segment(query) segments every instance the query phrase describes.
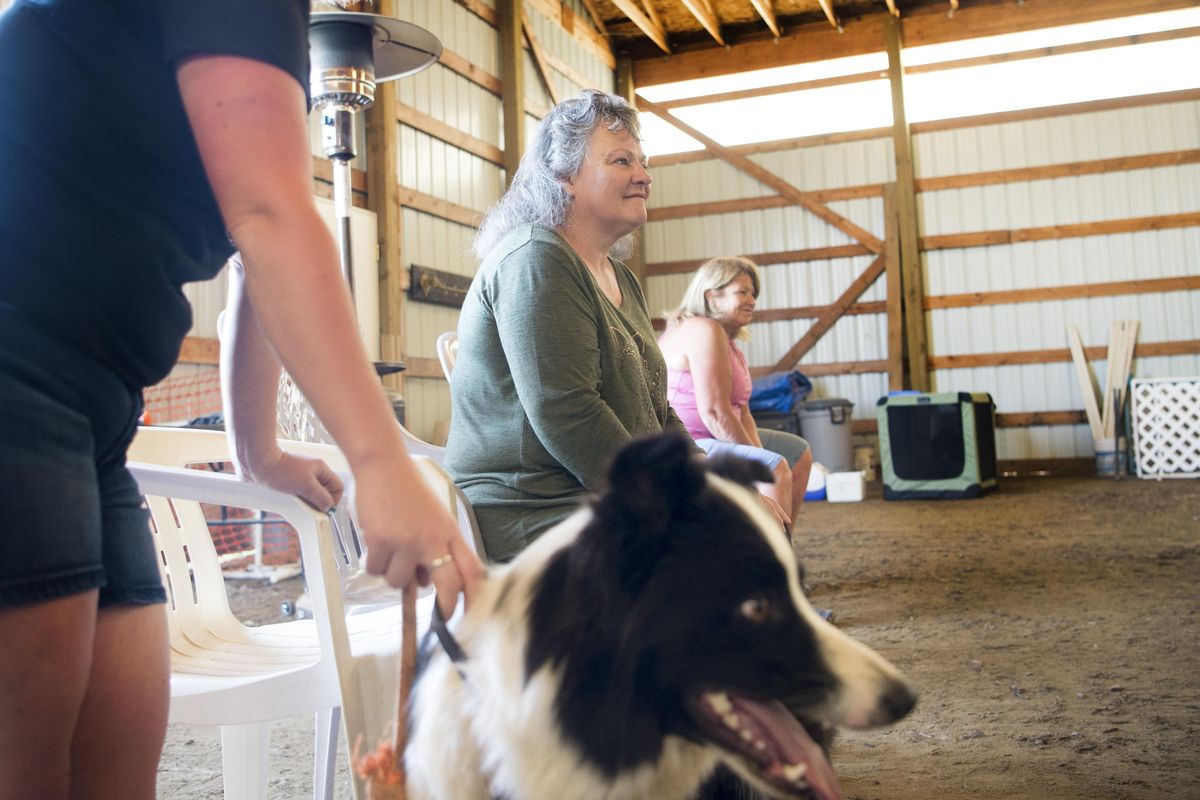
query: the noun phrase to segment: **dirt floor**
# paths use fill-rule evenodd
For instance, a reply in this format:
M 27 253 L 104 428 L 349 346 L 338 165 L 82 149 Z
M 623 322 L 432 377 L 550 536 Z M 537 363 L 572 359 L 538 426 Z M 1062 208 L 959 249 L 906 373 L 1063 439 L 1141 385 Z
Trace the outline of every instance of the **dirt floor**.
M 867 500 L 850 504 L 809 503 L 802 515 L 803 551 L 815 606 L 834 609 L 838 626 L 876 648 L 910 675 L 922 693 L 913 715 L 887 730 L 841 735 L 832 756 L 847 798 L 861 800 L 1124 799 L 1200 798 L 1200 481 L 1079 478 L 1004 479 L 998 492 L 977 500 L 884 502 L 877 482 L 869 484 Z M 214 729 L 173 725 L 161 764 L 159 797 L 198 800 L 221 797 L 219 734 Z M 311 797 L 311 720 L 304 718 L 273 725 L 272 798 Z M 300 594 L 300 580 L 270 586 L 237 586 L 234 592 L 247 620 L 278 621 L 281 602 Z M 340 780 L 337 798 L 349 798 L 348 780 Z

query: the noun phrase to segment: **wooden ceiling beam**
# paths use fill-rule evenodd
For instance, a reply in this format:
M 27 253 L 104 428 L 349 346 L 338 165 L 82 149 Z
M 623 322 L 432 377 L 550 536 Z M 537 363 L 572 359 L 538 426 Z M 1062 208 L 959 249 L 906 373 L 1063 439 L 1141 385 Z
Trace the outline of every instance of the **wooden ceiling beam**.
M 709 47 L 687 50 L 664 59 L 659 55 L 634 60 L 634 81 L 641 88 L 667 83 L 878 52 L 882 51 L 884 14 L 872 14 L 855 19 L 841 35 L 824 22 L 791 27 L 781 38 L 759 37 L 723 48 Z M 1196 0 L 1026 0 L 1018 6 L 1007 0 L 979 0 L 978 4 L 964 5 L 950 18 L 940 4 L 909 9 L 901 20 L 903 39 L 908 47 L 930 44 L 1192 7 Z M 619 0 L 628 6 L 633 0 Z
M 597 29 L 602 35 L 607 36 L 608 32 L 606 27 L 593 1 L 594 0 L 581 0 L 584 6 Z
M 666 33 L 662 26 L 656 24 L 646 16 L 633 0 L 613 0 L 615 6 L 628 18 L 665 53 L 670 54 L 671 52 Z
M 832 4 L 832 0 L 817 0 L 820 6 L 825 15 L 827 20 L 832 27 L 840 33 L 844 30 L 835 13 Z
M 663 25 L 652 0 L 641 0 L 641 4 L 647 16 L 655 26 L 665 31 L 665 27 Z
M 775 38 L 782 36 L 775 13 L 771 5 L 770 0 L 751 0 L 751 3 L 760 16 L 771 31 Z
M 719 45 L 726 46 L 721 34 L 720 23 L 710 3 L 705 0 L 682 0 L 683 4 Z

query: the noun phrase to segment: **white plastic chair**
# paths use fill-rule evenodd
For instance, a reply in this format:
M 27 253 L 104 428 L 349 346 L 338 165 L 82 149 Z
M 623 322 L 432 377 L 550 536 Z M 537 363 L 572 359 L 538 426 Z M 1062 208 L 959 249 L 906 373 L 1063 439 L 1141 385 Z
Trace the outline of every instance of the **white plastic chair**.
M 347 616 L 339 574 L 358 567 L 356 543 L 338 536 L 330 515 L 316 511 L 295 497 L 241 481 L 233 475 L 181 468 L 186 464 L 228 461 L 227 439 L 222 432 L 165 428 L 141 428 L 129 451 L 130 467 L 147 499 L 167 592 L 171 655 L 171 722 L 221 725 L 223 779 L 226 799 L 267 798 L 269 721 L 310 712 L 316 716 L 314 798 L 332 799 L 339 726 L 344 718 L 348 753 L 359 736 L 368 752 L 387 731 L 394 705 L 396 656 L 400 641 L 399 592 L 395 603 Z M 231 612 L 218 556 L 199 502 L 262 510 L 280 516 L 297 531 L 314 617 L 258 627 L 245 626 Z M 454 508 L 453 484 L 433 461 L 417 456 L 420 472 L 450 508 Z M 285 450 L 323 457 L 337 472 L 346 470 L 345 461 L 334 446 L 280 441 Z M 434 596 L 430 592 L 418 598 L 418 628 L 428 627 Z M 365 786 L 354 776 L 355 797 L 365 797 Z
M 439 335 L 436 341 L 436 347 L 438 358 L 446 378 L 450 380 L 458 352 L 458 339 L 456 331 L 448 331 Z

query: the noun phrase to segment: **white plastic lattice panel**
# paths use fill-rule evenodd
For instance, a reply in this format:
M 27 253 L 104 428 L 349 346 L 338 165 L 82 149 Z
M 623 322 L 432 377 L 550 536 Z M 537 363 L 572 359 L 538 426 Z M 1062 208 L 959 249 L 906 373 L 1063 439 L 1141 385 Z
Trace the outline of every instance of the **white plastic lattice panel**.
M 1181 378 L 1177 379 L 1136 379 L 1132 381 L 1131 393 L 1133 428 L 1137 474 L 1142 478 L 1177 477 L 1200 477 L 1200 378 Z

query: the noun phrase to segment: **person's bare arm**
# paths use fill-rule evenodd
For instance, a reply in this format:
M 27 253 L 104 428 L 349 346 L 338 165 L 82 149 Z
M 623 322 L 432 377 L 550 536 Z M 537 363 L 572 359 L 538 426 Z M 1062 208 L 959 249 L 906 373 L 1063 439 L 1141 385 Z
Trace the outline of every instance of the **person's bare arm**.
M 270 64 L 233 56 L 205 56 L 186 60 L 176 71 L 181 93 L 205 167 L 230 234 L 244 257 L 246 290 L 266 338 L 347 457 L 355 476 L 356 512 L 368 546 L 367 568 L 397 586 L 427 575 L 417 567 L 450 552 L 458 569 L 440 569 L 432 574 L 446 608 L 464 585 L 471 588 L 483 569 L 461 537 L 447 509 L 429 491 L 406 452 L 390 406 L 360 340 L 347 286 L 339 271 L 336 245 L 319 215 L 312 197 L 312 175 L 304 92 L 294 78 Z
M 741 422 L 750 440 L 749 443 L 762 449 L 763 445 L 760 436 L 759 437 L 757 426 L 752 414 L 748 403 L 741 407 Z
M 281 366 L 264 333 L 245 289 L 245 277 L 241 254 L 235 254 L 228 263 L 228 288 L 227 305 L 218 322 L 221 346 L 220 369 L 225 425 L 233 450 L 233 463 L 238 474 L 244 478 L 300 497 L 321 510 L 333 508 L 340 502 L 344 489 L 342 481 L 323 461 L 284 452 L 276 442 L 277 396 Z
M 678 337 L 683 340 L 695 391 L 698 412 L 706 427 L 719 440 L 744 444 L 757 444 L 747 431 L 740 416 L 733 411 L 730 401 L 732 394 L 732 377 L 727 336 L 717 321 L 702 317 L 692 317 L 684 320 Z

